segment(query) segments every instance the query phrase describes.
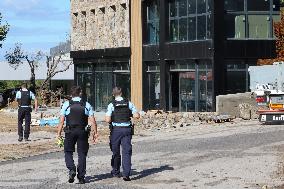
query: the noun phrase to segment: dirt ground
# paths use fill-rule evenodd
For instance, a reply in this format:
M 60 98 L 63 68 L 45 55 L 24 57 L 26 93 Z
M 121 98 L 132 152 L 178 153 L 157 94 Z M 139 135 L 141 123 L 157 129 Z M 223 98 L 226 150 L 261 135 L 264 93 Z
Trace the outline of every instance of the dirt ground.
M 43 127 L 37 126 L 31 126 L 30 142 L 17 142 L 18 137 L 17 132 L 17 118 L 16 114 L 12 114 L 8 113 L 0 112 L 0 161 L 10 160 L 37 155 L 45 153 L 59 151 L 64 150 L 56 145 L 56 137 L 57 127 L 51 127 L 47 126 Z M 101 125 L 98 130 L 100 134 L 99 143 L 107 142 L 109 133 L 108 128 Z

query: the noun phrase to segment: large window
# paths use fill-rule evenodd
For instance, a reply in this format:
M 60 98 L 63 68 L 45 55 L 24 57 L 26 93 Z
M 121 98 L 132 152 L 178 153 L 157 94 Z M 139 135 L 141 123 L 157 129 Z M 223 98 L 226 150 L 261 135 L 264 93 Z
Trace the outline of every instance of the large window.
M 169 42 L 178 42 L 198 40 L 202 40 L 211 39 L 211 6 L 212 0 L 171 0 L 169 3 Z
M 279 0 L 225 0 L 225 10 L 227 14 L 225 17 L 226 31 L 226 37 L 230 39 L 243 39 L 247 38 L 254 39 L 265 39 L 274 38 L 273 26 L 273 22 L 274 22 L 280 19 L 279 4 Z
M 123 92 L 123 96 L 130 99 L 130 67 L 129 62 L 110 62 L 108 63 L 97 63 L 89 64 L 85 63 L 76 65 L 76 77 L 77 85 L 81 86 L 83 90 L 83 95 L 84 99 L 91 103 L 96 111 L 105 111 L 108 105 L 112 100 L 112 89 L 115 85 L 121 87 Z
M 159 16 L 157 2 L 156 0 L 155 1 L 147 2 L 146 6 L 147 8 L 147 38 L 146 43 L 149 44 L 158 44 L 159 42 Z
M 230 59 L 232 60 L 225 60 L 226 65 L 227 69 L 227 83 L 226 92 L 229 94 L 245 92 L 249 91 L 249 74 L 248 70 L 249 66 L 255 66 L 256 64 L 256 60 L 237 60 Z

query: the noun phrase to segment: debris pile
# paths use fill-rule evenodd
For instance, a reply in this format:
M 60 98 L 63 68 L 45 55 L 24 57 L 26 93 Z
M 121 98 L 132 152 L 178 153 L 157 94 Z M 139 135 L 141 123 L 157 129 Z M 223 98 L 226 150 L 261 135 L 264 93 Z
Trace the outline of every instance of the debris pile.
M 148 112 L 143 115 L 142 115 L 141 119 L 135 121 L 135 125 L 139 127 L 148 128 L 175 128 L 180 127 L 195 126 L 207 123 L 217 123 L 230 122 L 235 118 L 228 115 L 217 115 L 217 113 L 213 112 L 179 112 L 175 113 L 171 112 L 153 111 L 148 111 Z

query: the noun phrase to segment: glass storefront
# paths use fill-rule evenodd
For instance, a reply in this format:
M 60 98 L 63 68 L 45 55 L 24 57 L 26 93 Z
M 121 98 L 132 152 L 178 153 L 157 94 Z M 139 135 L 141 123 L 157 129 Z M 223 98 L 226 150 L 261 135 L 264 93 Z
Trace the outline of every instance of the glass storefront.
M 170 67 L 171 82 L 170 93 L 170 106 L 171 110 L 176 111 L 188 112 L 201 111 L 212 111 L 212 93 L 213 89 L 212 74 L 212 64 L 210 60 L 177 60 L 172 63 Z
M 273 22 L 280 20 L 279 1 L 275 0 L 225 0 L 225 5 L 224 3 L 226 13 L 225 17 L 226 33 L 226 37 L 229 39 L 247 39 L 245 38 L 254 39 L 270 39 L 274 38 Z
M 113 100 L 112 93 L 112 89 L 114 86 L 118 86 L 122 88 L 123 92 L 123 96 L 130 99 L 130 71 L 128 62 L 122 62 L 116 63 L 118 62 L 110 63 L 102 63 L 84 64 L 80 64 L 76 65 L 77 85 L 81 86 L 83 90 L 83 98 L 89 102 L 93 105 L 96 111 L 105 111 L 108 104 Z

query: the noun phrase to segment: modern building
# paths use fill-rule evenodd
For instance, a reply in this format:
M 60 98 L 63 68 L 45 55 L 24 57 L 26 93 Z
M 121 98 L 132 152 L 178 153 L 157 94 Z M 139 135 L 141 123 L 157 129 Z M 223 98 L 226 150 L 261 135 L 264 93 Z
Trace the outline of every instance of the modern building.
M 249 90 L 249 75 L 247 70 L 249 65 L 256 65 L 257 59 L 264 58 L 272 58 L 276 56 L 275 41 L 273 30 L 273 22 L 280 21 L 280 4 L 279 0 L 160 0 L 115 0 L 111 1 L 101 0 L 71 0 L 72 29 L 71 42 L 72 46 L 71 53 L 75 66 L 75 81 L 84 88 L 86 98 L 92 102 L 97 111 L 104 110 L 112 98 L 111 91 L 113 86 L 121 86 L 125 92 L 125 96 L 129 98 L 141 109 L 146 110 L 159 108 L 164 110 L 181 111 L 214 111 L 215 97 L 220 94 L 244 92 Z

